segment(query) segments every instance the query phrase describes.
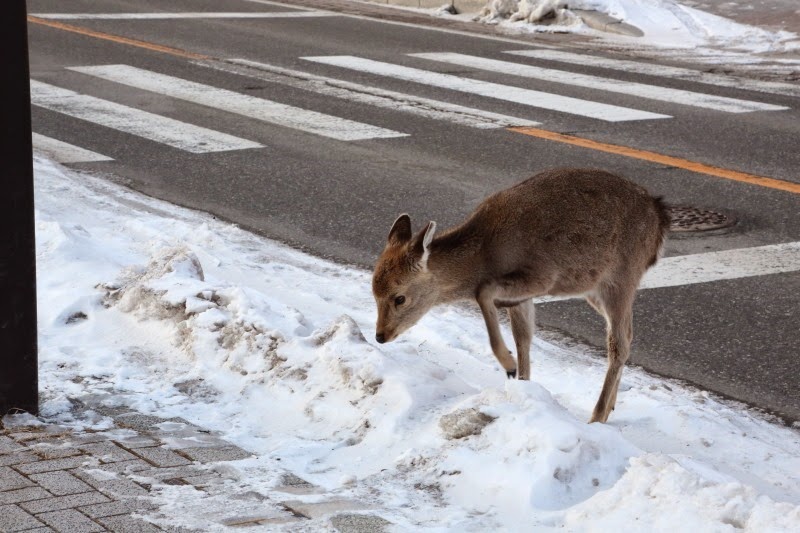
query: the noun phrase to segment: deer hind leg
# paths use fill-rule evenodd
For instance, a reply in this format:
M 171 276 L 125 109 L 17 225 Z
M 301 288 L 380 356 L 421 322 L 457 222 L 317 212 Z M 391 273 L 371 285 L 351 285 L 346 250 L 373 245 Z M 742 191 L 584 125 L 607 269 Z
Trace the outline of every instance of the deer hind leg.
M 530 353 L 531 343 L 535 326 L 534 318 L 535 314 L 534 304 L 532 300 L 527 300 L 507 309 L 511 324 L 512 332 L 517 350 L 518 368 L 518 379 L 523 380 L 530 380 Z
M 603 308 L 598 294 L 590 293 L 585 296 L 586 300 L 595 311 L 602 316 L 607 319 L 606 311 Z
M 605 286 L 598 292 L 600 307 L 605 313 L 607 320 L 607 334 L 608 368 L 601 392 L 591 418 L 589 422 L 606 422 L 615 405 L 619 385 L 624 365 L 629 357 L 632 338 L 632 307 L 635 294 L 635 287 L 620 286 Z

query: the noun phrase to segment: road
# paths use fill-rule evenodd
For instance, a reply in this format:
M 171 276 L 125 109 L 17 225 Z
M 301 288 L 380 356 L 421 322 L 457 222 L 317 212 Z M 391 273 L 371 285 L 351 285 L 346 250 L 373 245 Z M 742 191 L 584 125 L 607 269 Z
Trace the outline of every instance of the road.
M 485 196 L 546 168 L 569 165 L 598 167 L 630 177 L 671 204 L 718 210 L 737 222 L 727 229 L 671 235 L 663 263 L 674 273 L 641 289 L 636 304 L 632 364 L 756 406 L 790 420 L 800 420 L 800 262 L 797 245 L 800 231 L 800 85 L 743 81 L 655 63 L 615 63 L 613 57 L 583 51 L 579 39 L 556 36 L 499 37 L 490 28 L 463 31 L 467 24 L 450 25 L 415 13 L 390 14 L 383 9 L 333 0 L 316 8 L 243 0 L 195 1 L 28 1 L 34 132 L 37 144 L 75 168 L 102 174 L 150 195 L 206 212 L 323 257 L 369 269 L 397 213 L 408 212 L 417 226 L 432 218 L 443 228 L 458 222 Z M 605 325 L 582 300 L 568 300 L 539 304 L 536 318 L 545 336 L 602 348 Z

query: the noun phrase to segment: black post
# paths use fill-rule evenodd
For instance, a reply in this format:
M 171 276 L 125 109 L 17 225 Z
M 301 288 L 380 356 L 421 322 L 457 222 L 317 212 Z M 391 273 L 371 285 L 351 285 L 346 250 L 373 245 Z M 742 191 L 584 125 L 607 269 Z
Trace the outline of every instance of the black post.
M 0 146 L 6 154 L 0 167 L 0 248 L 0 416 L 17 409 L 36 414 L 38 410 L 38 377 L 35 237 L 34 228 L 33 179 L 29 74 L 26 4 L 25 0 L 11 0 L 4 3 L 3 41 L 0 53 L 3 78 L 0 88 Z

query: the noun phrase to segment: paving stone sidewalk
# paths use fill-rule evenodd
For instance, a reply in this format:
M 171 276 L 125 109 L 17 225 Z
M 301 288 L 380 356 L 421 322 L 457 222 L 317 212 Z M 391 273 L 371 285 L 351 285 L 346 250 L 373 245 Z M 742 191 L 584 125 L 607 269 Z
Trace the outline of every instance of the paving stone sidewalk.
M 30 416 L 19 424 L 14 423 L 14 417 L 4 417 L 4 429 L 0 431 L 0 532 L 32 531 L 84 532 L 107 531 L 124 533 L 160 531 L 164 530 L 141 518 L 156 507 L 149 495 L 154 484 L 191 485 L 200 489 L 223 477 L 208 465 L 251 457 L 250 453 L 182 419 L 165 419 L 128 412 L 115 415 L 116 428 L 110 430 L 78 432 L 56 425 L 30 425 Z
M 314 530 L 316 523 L 343 533 L 370 533 L 383 531 L 390 522 L 366 511 L 371 507 L 358 502 L 326 496 L 321 489 L 292 474 L 284 474 L 276 491 L 287 499 L 272 499 L 257 493 L 235 494 L 224 484 L 236 469 L 222 466 L 226 462 L 254 457 L 251 453 L 226 441 L 218 435 L 178 418 L 166 419 L 120 409 L 104 409 L 96 405 L 93 409 L 113 418 L 115 427 L 101 431 L 79 431 L 53 424 L 44 424 L 29 416 L 3 418 L 0 427 L 0 532 L 50 532 L 73 533 L 110 531 L 120 533 L 180 532 L 246 528 L 256 530 L 270 530 L 274 527 L 296 525 L 299 530 Z M 207 527 L 193 530 L 158 525 L 159 505 L 164 503 L 164 496 L 154 497 L 155 493 L 171 486 L 189 486 L 205 493 L 207 499 L 200 499 L 199 521 L 207 520 Z M 313 494 L 315 501 L 311 503 L 297 498 Z

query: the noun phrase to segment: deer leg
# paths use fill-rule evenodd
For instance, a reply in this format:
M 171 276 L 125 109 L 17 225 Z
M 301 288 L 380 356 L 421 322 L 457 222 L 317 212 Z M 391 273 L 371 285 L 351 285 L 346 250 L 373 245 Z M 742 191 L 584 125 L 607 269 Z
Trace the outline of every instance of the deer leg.
M 480 289 L 477 295 L 477 301 L 483 315 L 487 329 L 492 350 L 495 356 L 506 371 L 509 378 L 515 377 L 517 373 L 517 365 L 513 356 L 507 347 L 501 335 L 498 317 L 497 308 L 494 302 L 495 298 L 495 291 L 489 287 L 485 287 Z
M 602 308 L 602 304 L 597 295 L 589 293 L 585 297 L 585 299 L 596 312 L 605 318 L 606 316 L 605 310 Z
M 626 348 L 625 362 L 629 358 L 630 352 L 630 345 L 631 345 L 633 336 L 632 331 L 632 313 L 629 321 L 628 322 L 627 331 L 621 331 L 620 334 L 623 334 L 627 337 L 624 344 Z M 619 384 L 621 379 L 622 369 L 620 369 L 619 375 L 617 379 L 616 386 L 614 387 L 612 396 L 610 400 L 610 407 L 612 411 L 615 409 L 616 402 Z M 624 368 L 624 361 L 622 365 Z
M 626 290 L 616 287 L 603 290 L 600 295 L 602 306 L 606 313 L 608 323 L 607 334 L 608 360 L 608 368 L 601 392 L 591 418 L 589 422 L 606 422 L 615 405 L 619 385 L 624 364 L 628 360 L 632 338 L 632 307 L 635 288 Z
M 534 320 L 535 307 L 532 300 L 527 300 L 507 309 L 511 324 L 511 327 L 518 355 L 518 378 L 521 380 L 530 380 L 530 349 L 535 325 Z

